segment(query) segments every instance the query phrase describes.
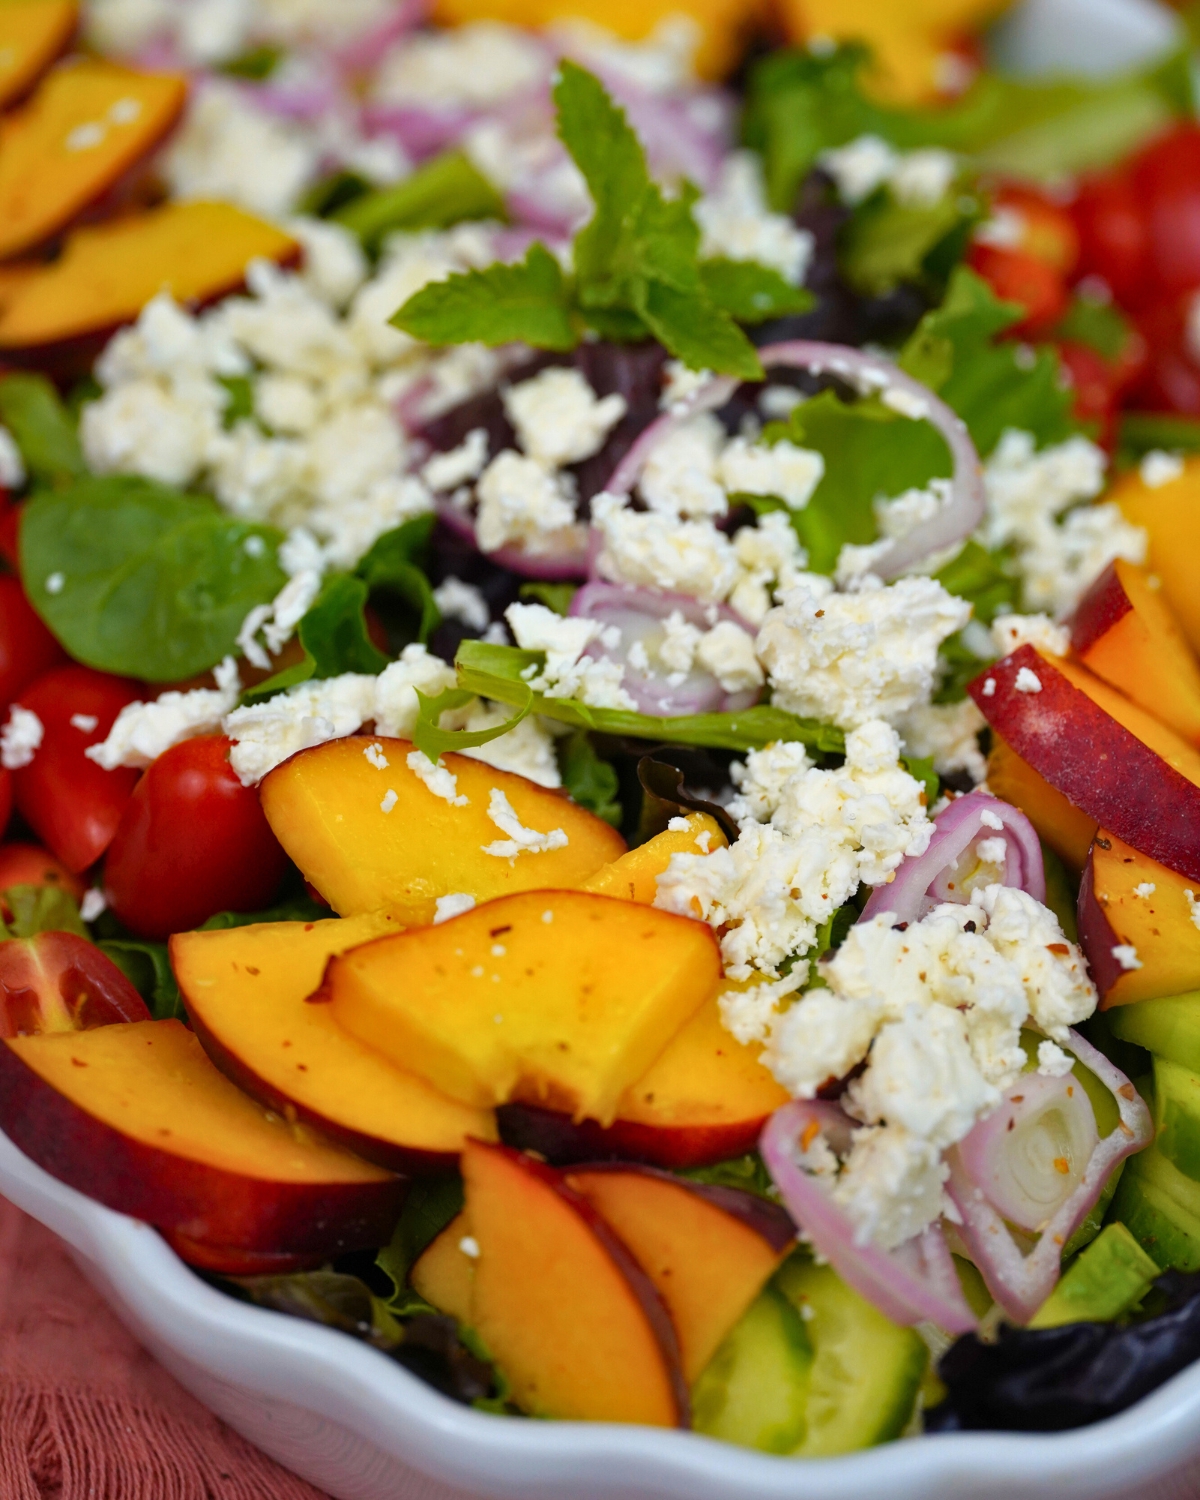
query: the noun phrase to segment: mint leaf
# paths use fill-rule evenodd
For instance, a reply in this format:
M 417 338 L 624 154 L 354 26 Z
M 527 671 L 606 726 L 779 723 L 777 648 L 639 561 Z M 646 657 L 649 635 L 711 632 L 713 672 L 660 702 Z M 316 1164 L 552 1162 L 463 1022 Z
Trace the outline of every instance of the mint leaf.
M 624 710 L 594 708 L 575 700 L 549 698 L 532 691 L 522 673 L 534 675 L 544 668 L 544 653 L 464 639 L 456 656 L 459 692 L 508 703 L 579 728 L 672 743 L 741 751 L 759 749 L 776 740 L 799 741 L 821 752 L 843 753 L 845 735 L 834 726 L 803 719 L 769 705 L 760 705 L 738 713 L 715 713 L 662 719 Z M 461 706 L 466 696 L 457 703 L 444 703 L 443 707 Z
M 789 283 L 775 270 L 757 263 L 714 257 L 699 264 L 701 283 L 708 302 L 740 323 L 755 324 L 773 318 L 806 312 L 814 305 L 813 293 Z
M 576 346 L 577 334 L 572 322 L 567 288 L 559 263 L 539 241 L 530 246 L 522 263 L 497 264 L 428 284 L 413 295 L 389 321 L 412 336 L 434 345 L 479 342 L 492 346 L 522 341 L 535 347 L 566 351 Z
M 397 594 L 419 615 L 418 640 L 424 644 L 441 620 L 441 613 L 434 599 L 432 588 L 423 567 L 427 555 L 435 517 L 431 514 L 414 518 L 380 536 L 359 562 L 355 571 L 371 591 L 380 589 Z
M 64 489 L 38 493 L 25 505 L 21 531 L 21 574 L 29 600 L 72 656 L 93 668 L 155 682 L 176 682 L 207 670 L 235 649 L 236 638 L 248 610 L 273 598 L 287 580 L 275 557 L 281 536 L 275 528 L 240 521 L 224 513 L 214 503 L 135 476 L 84 477 Z
M 367 250 L 376 250 L 386 234 L 400 230 L 443 229 L 465 220 L 505 219 L 504 199 L 461 150 L 449 150 L 418 167 L 411 175 L 396 184 L 361 194 L 333 212 L 331 218 L 359 236 Z
M 900 354 L 899 366 L 935 390 L 965 421 L 981 458 L 989 455 L 1008 428 L 1032 432 L 1039 447 L 1064 441 L 1079 429 L 1071 416 L 1072 392 L 1061 383 L 1058 358 L 1050 348 L 1034 352 L 1011 342 L 998 342 L 996 336 L 1021 319 L 1023 309 L 997 299 L 986 283 L 964 266 L 956 269 L 943 304 L 926 315 Z
M 574 801 L 616 827 L 621 826 L 622 808 L 618 798 L 619 782 L 615 767 L 598 755 L 587 733 L 581 729 L 558 742 L 558 759 L 564 787 Z
M 298 624 L 296 633 L 304 658 L 242 694 L 243 704 L 258 703 L 305 681 L 329 678 L 346 673 L 379 674 L 389 661 L 370 639 L 364 615 L 369 590 L 363 580 L 348 574 L 334 574 L 327 577 L 316 600 Z
M 0 379 L 0 424 L 7 428 L 21 453 L 27 471 L 33 481 L 50 486 L 67 483 L 88 473 L 78 438 L 75 424 L 51 382 L 42 375 L 15 373 Z
M 636 291 L 637 311 L 656 338 L 673 354 L 692 369 L 708 369 L 747 380 L 762 380 L 763 371 L 755 349 L 745 334 L 729 316 L 708 302 L 702 294 L 682 292 L 662 281 L 646 281 Z

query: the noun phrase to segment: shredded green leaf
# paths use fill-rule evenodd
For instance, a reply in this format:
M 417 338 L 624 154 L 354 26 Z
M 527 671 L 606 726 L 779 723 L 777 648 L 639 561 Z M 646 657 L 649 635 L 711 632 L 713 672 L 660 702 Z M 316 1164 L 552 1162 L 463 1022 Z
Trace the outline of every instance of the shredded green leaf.
M 936 282 L 935 265 L 940 248 L 952 242 L 951 261 L 959 261 L 970 230 L 983 211 L 977 199 L 954 190 L 935 204 L 927 206 L 898 203 L 887 189 L 881 189 L 855 210 L 839 237 L 838 263 L 843 276 L 854 289 L 867 296 L 883 296 L 902 283 L 930 285 Z
M 461 221 L 487 219 L 503 220 L 506 216 L 503 198 L 461 150 L 449 150 L 418 167 L 414 172 L 397 184 L 360 194 L 332 212 L 330 217 L 358 235 L 369 250 L 376 250 L 386 235 L 391 232 L 446 228 Z

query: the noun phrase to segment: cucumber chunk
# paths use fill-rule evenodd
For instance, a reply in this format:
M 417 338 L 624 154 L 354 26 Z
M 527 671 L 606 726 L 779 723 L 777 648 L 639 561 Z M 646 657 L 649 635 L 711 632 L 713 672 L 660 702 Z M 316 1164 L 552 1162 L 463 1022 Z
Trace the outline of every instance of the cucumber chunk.
M 1119 1006 L 1104 1013 L 1111 1034 L 1124 1041 L 1133 1043 L 1182 1066 L 1200 1072 L 1200 991 Z
M 813 1351 L 797 1308 L 769 1285 L 740 1319 L 696 1381 L 692 1391 L 693 1429 L 708 1435 L 770 1453 L 792 1453 L 804 1441 Z
M 1155 1144 L 1128 1160 L 1110 1212 L 1110 1219 L 1125 1224 L 1138 1242 L 1160 1267 L 1189 1271 L 1200 1270 L 1200 1184 L 1183 1174 L 1161 1152 Z
M 1157 1055 L 1154 1059 L 1154 1111 L 1157 1149 L 1185 1175 L 1194 1180 L 1200 1180 L 1200 1076 L 1187 1067 Z
M 839 1278 L 830 1265 L 818 1266 L 802 1253 L 793 1255 L 776 1274 L 776 1284 L 801 1313 L 815 1353 L 811 1374 L 806 1435 L 794 1451 L 803 1456 L 828 1456 L 866 1448 L 898 1437 L 911 1419 L 928 1362 L 928 1349 L 916 1331 L 894 1324 Z
M 1160 1273 L 1160 1268 L 1138 1243 L 1124 1223 L 1110 1223 L 1067 1269 L 1046 1301 L 1029 1322 L 1030 1329 L 1049 1328 L 1076 1322 L 1111 1322 L 1136 1305 Z

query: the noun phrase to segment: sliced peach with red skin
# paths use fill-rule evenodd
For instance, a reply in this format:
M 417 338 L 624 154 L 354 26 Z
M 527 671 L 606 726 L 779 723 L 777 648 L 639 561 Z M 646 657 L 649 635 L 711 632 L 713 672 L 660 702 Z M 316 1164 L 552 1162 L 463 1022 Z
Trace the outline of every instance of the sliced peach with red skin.
M 78 17 L 78 0 L 9 0 L 0 7 L 0 107 L 8 107 L 28 90 L 66 47 L 74 31 Z
M 20 1149 L 53 1176 L 104 1204 L 192 1242 L 241 1251 L 326 1256 L 387 1243 L 404 1198 L 404 1180 L 272 1115 L 242 1093 L 211 1064 L 196 1038 L 177 1020 L 108 1025 L 85 1031 L 9 1038 L 0 1043 L 0 1127 Z
M 182 304 L 205 304 L 241 287 L 248 263 L 258 257 L 288 265 L 299 257 L 298 245 L 288 234 L 230 204 L 198 201 L 173 203 L 76 229 L 68 236 L 62 255 L 19 281 L 0 306 L 0 350 L 24 363 L 68 365 L 72 358 L 87 353 L 119 326 L 134 320 L 152 297 L 166 289 Z
M 1101 1008 L 1170 996 L 1200 989 L 1200 930 L 1195 923 L 1200 884 L 1151 859 L 1107 830 L 1098 831 L 1081 882 L 1078 904 L 1079 937 L 1101 997 Z
M 1200 455 L 1183 459 L 1183 472 L 1176 478 L 1154 486 L 1147 485 L 1136 467 L 1118 478 L 1108 496 L 1117 502 L 1126 519 L 1147 531 L 1149 543 L 1146 565 L 1160 580 L 1167 600 L 1194 652 L 1200 653 Z
M 99 1026 L 150 1020 L 150 1014 L 138 991 L 104 952 L 74 932 L 43 931 L 25 940 L 11 939 L 0 942 L 0 1038 L 80 1031 Z
M 180 75 L 139 72 L 100 59 L 78 58 L 64 63 L 47 76 L 27 104 L 0 122 L 0 260 L 34 248 L 64 228 L 158 144 L 178 119 L 187 95 L 187 80 Z
M 321 989 L 312 999 L 327 1004 L 337 1024 L 396 1063 L 412 1069 L 450 1096 L 485 1109 L 518 1097 L 610 1124 L 624 1090 L 641 1076 L 678 1030 L 716 990 L 722 972 L 715 937 L 707 925 L 653 908 L 577 891 L 532 891 L 499 898 L 440 925 L 417 928 L 369 942 L 331 959 Z
M 476 1331 L 511 1386 L 514 1401 L 529 1413 L 552 1418 L 633 1423 L 670 1427 L 688 1424 L 688 1400 L 672 1323 L 650 1279 L 591 1204 L 545 1165 L 507 1148 L 471 1142 L 462 1156 L 466 1212 L 479 1251 L 471 1289 L 471 1320 Z
M 522 1103 L 508 1104 L 500 1112 L 502 1135 L 509 1143 L 539 1152 L 552 1162 L 563 1163 L 614 1158 L 678 1169 L 706 1165 L 741 1155 L 753 1149 L 768 1117 L 790 1097 L 758 1059 L 759 1048 L 740 1043 L 724 1028 L 715 996 L 704 1003 L 670 1040 L 646 1072 L 620 1096 L 614 1121 L 607 1128 L 590 1119 L 573 1122 L 569 1115 Z
M 497 1131 L 491 1113 L 446 1097 L 418 1075 L 395 1064 L 339 1027 L 327 1006 L 306 1004 L 306 997 L 320 984 L 329 957 L 397 928 L 387 917 L 366 916 L 305 923 L 288 922 L 176 934 L 170 941 L 171 962 L 194 1030 L 212 1061 L 239 1087 L 274 1111 L 302 1121 L 365 1158 L 393 1170 L 413 1174 L 452 1170 L 468 1135 L 493 1140 Z
M 1031 645 L 1026 645 L 986 669 L 967 688 L 984 715 L 1018 755 L 1084 813 L 1154 859 L 1200 882 L 1200 754 L 1172 731 L 1077 664 L 1044 658 Z
M 432 1306 L 463 1323 L 470 1324 L 472 1316 L 472 1298 L 475 1257 L 463 1248 L 464 1239 L 474 1251 L 468 1219 L 465 1211 L 459 1213 L 419 1256 L 413 1265 L 409 1278 L 414 1290 Z
M 1067 867 L 1077 874 L 1082 870 L 1098 825 L 1095 820 L 1076 807 L 1059 791 L 1017 754 L 997 732 L 993 731 L 993 741 L 987 764 L 987 783 L 996 795 L 1021 809 L 1031 821 L 1040 838 L 1056 852 Z
M 1071 622 L 1071 646 L 1084 665 L 1193 744 L 1200 744 L 1200 667 L 1163 593 L 1159 577 L 1120 558 L 1108 567 L 1081 601 Z
M 447 753 L 441 764 L 456 780 L 456 796 L 467 800 L 459 806 L 435 794 L 407 763 L 415 748 L 406 740 L 355 736 L 329 742 L 293 756 L 263 779 L 260 793 L 265 813 L 278 839 L 309 881 L 340 915 L 385 910 L 410 926 L 432 923 L 438 897 L 463 893 L 481 902 L 519 890 L 576 887 L 624 852 L 626 844 L 612 827 L 558 792 L 463 756 Z M 510 841 L 488 814 L 496 795 L 501 793 L 524 827 L 546 834 L 560 831 L 567 841 L 560 846 L 511 856 L 487 850 Z
M 581 1167 L 566 1174 L 566 1183 L 590 1202 L 628 1248 L 653 1283 L 669 1313 L 677 1333 L 684 1377 L 692 1385 L 795 1242 L 796 1228 L 783 1207 L 740 1190 L 692 1183 L 648 1167 L 601 1164 Z

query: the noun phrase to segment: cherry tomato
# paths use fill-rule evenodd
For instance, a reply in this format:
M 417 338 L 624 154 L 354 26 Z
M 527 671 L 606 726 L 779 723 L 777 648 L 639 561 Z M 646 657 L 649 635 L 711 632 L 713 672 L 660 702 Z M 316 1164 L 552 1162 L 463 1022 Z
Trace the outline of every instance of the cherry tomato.
M 64 932 L 42 932 L 27 940 L 10 940 L 0 943 L 0 1037 L 83 1030 L 114 1023 L 151 1020 L 150 1012 L 131 982 L 99 948 L 76 934 Z
M 1046 331 L 1063 316 L 1069 301 L 1063 276 L 1044 261 L 1026 251 L 975 243 L 970 250 L 969 264 L 991 287 L 995 294 L 1003 300 L 1019 304 L 1026 309 L 1026 317 L 1008 332 L 1010 337 L 1035 336 Z
M 86 888 L 84 881 L 68 870 L 47 851 L 39 846 L 27 843 L 0 844 L 0 892 L 19 885 L 50 885 L 65 889 L 78 901 L 82 899 Z
M 2 836 L 11 815 L 13 799 L 11 773 L 6 769 L 0 767 L 0 836 Z
M 138 935 L 156 939 L 196 927 L 220 910 L 254 911 L 271 903 L 288 862 L 263 813 L 256 789 L 242 786 L 229 763 L 230 741 L 220 736 L 190 739 L 165 752 L 146 771 L 126 809 L 105 862 L 105 885 L 110 903 L 119 919 Z
M 1079 269 L 1082 274 L 1098 276 L 1106 282 L 1121 305 L 1132 308 L 1142 305 L 1150 294 L 1150 233 L 1144 207 L 1140 201 L 1131 170 L 1123 169 L 1084 180 L 1080 187 L 1073 206 L 1073 215 L 1080 239 Z
M 6 713 L 8 705 L 31 683 L 46 671 L 67 659 L 61 648 L 30 604 L 19 579 L 11 575 L 0 575 L 0 713 Z
M 1070 211 L 1035 189 L 1022 185 L 1006 185 L 998 190 L 993 199 L 996 210 L 1013 215 L 1021 226 L 1020 242 L 1013 247 L 1034 256 L 1065 277 L 1070 277 L 1076 268 L 1080 253 L 1080 235 Z
M 1130 387 L 1127 398 L 1129 403 L 1145 409 L 1166 411 L 1200 417 L 1200 364 L 1188 330 L 1190 297 L 1164 300 L 1148 308 L 1139 316 L 1138 326 L 1147 350 L 1144 368 Z
M 1144 212 L 1149 239 L 1151 275 L 1159 291 L 1172 296 L 1200 286 L 1200 127 L 1193 124 L 1182 125 L 1150 146 L 1134 161 L 1133 172 L 1135 189 Z
M 1074 414 L 1077 419 L 1098 425 L 1098 442 L 1111 451 L 1115 438 L 1115 426 L 1119 403 L 1119 379 L 1115 368 L 1090 346 L 1072 342 L 1063 342 L 1058 347 L 1061 364 L 1074 392 Z
M 75 663 L 44 673 L 20 695 L 19 705 L 35 713 L 43 727 L 43 739 L 28 765 L 13 772 L 16 807 L 46 846 L 72 872 L 81 872 L 97 860 L 110 843 L 139 775 L 131 767 L 107 771 L 85 756 L 88 747 L 105 739 L 120 709 L 140 696 L 138 684 Z
M 0 555 L 15 574 L 19 569 L 18 549 L 21 508 L 5 491 L 0 491 Z

